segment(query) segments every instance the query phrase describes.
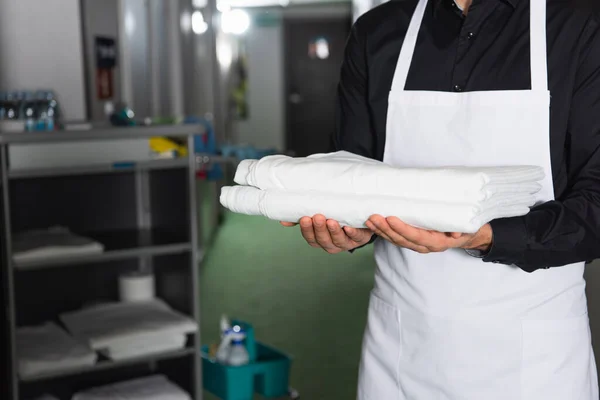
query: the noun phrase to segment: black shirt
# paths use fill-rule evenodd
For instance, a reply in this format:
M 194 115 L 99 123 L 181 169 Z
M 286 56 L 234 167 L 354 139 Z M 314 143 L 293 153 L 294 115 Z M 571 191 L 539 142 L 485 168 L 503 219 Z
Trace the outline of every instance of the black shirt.
M 592 13 L 574 5 L 569 0 L 547 0 L 548 73 L 551 96 L 551 158 L 556 200 L 535 208 L 526 216 L 492 221 L 493 245 L 483 261 L 516 264 L 526 272 L 600 258 L 600 23 Z M 452 0 L 430 0 L 421 27 L 405 90 L 460 91 L 518 90 L 531 89 L 529 28 L 530 24 L 529 0 L 475 0 L 465 18 Z M 386 133 L 387 99 L 398 58 L 417 0 L 393 0 L 366 13 L 355 23 L 348 41 L 338 91 L 335 148 L 382 160 Z

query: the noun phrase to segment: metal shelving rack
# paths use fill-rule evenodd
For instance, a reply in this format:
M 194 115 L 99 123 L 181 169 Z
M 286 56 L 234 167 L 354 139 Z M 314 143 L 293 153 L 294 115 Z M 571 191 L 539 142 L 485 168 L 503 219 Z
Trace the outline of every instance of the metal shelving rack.
M 9 345 L 10 387 L 13 400 L 20 400 L 24 394 L 37 392 L 31 386 L 41 385 L 40 392 L 46 392 L 45 386 L 54 388 L 68 385 L 68 393 L 72 394 L 72 388 L 119 380 L 121 369 L 125 378 L 155 371 L 163 372 L 161 363 L 166 363 L 165 370 L 176 376 L 189 372 L 186 388 L 195 400 L 202 400 L 199 282 L 198 262 L 200 258 L 196 185 L 196 166 L 208 163 L 207 157 L 199 157 L 191 150 L 187 157 L 178 159 L 150 160 L 117 166 L 113 163 L 55 168 L 10 169 L 9 147 L 15 145 L 46 144 L 128 139 L 144 139 L 156 136 L 164 136 L 186 138 L 189 149 L 194 149 L 194 136 L 204 132 L 201 125 L 176 125 L 170 126 L 104 128 L 73 132 L 33 133 L 0 133 L 0 184 L 2 212 L 2 228 L 1 235 L 6 331 Z M 36 298 L 40 293 L 20 294 L 19 289 L 43 288 L 44 282 L 63 269 L 66 281 L 83 277 L 88 289 L 83 288 L 78 293 L 82 296 L 93 296 L 96 290 L 105 290 L 102 295 L 115 298 L 114 279 L 122 266 L 127 268 L 160 270 L 161 275 L 157 275 L 157 289 L 160 297 L 160 278 L 167 281 L 162 287 L 165 294 L 169 294 L 178 308 L 185 309 L 198 324 L 198 330 L 188 341 L 188 346 L 182 350 L 121 361 L 101 360 L 92 367 L 58 370 L 39 376 L 24 378 L 18 376 L 15 342 L 16 329 L 20 321 L 29 319 L 38 323 L 62 305 L 94 300 L 83 297 L 71 301 L 61 293 L 57 293 L 48 309 L 33 317 L 19 315 L 25 308 L 36 312 L 44 308 L 45 298 Z M 26 220 L 30 217 L 27 210 L 14 211 L 22 206 L 19 195 L 18 185 L 29 182 L 29 193 L 39 187 L 38 183 L 63 178 L 59 189 L 51 189 L 58 182 L 43 183 L 43 190 L 60 190 L 73 182 L 95 188 L 94 177 L 109 190 L 116 190 L 123 198 L 134 193 L 135 200 L 122 202 L 133 208 L 126 213 L 137 226 L 133 229 L 116 229 L 89 235 L 105 245 L 105 252 L 100 254 L 17 263 L 13 261 L 11 239 L 16 219 L 21 226 L 36 223 Z M 178 208 L 174 206 L 173 213 L 179 215 L 180 222 L 187 218 L 187 227 L 163 231 L 154 224 L 169 224 L 170 215 L 153 215 L 153 197 L 159 196 L 158 202 L 167 212 L 174 187 L 178 190 L 185 186 Z M 50 210 L 73 207 L 77 202 L 71 198 L 70 203 L 48 206 Z M 37 206 L 37 200 L 42 208 L 46 199 L 29 199 L 24 206 Z M 113 373 L 101 381 L 94 381 L 93 374 Z M 112 211 L 99 199 L 98 204 L 106 215 Z M 169 186 L 163 190 L 157 189 L 153 184 L 163 182 Z M 185 262 L 190 267 L 182 267 L 172 260 Z M 78 383 L 83 377 L 89 377 L 84 383 Z M 117 221 L 124 218 L 118 216 L 111 219 Z M 63 212 L 70 217 L 71 209 Z M 169 175 L 150 176 L 154 173 Z M 183 203 L 188 209 L 182 211 Z M 127 188 L 132 183 L 135 189 Z M 183 284 L 183 288 L 172 282 Z M 59 194 L 51 198 L 61 198 Z

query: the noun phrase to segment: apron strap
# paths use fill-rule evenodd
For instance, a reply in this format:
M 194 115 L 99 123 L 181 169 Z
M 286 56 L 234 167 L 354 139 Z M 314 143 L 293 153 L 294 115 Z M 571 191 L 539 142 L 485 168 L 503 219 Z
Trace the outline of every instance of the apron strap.
M 530 29 L 531 65 L 531 87 L 533 91 L 548 91 L 547 43 L 546 22 L 546 1 L 538 0 L 530 0 L 530 12 L 531 16 Z
M 424 18 L 425 12 L 427 6 L 428 0 L 420 0 L 413 15 L 401 49 L 393 79 L 391 90 L 394 91 L 404 91 L 417 40 L 423 18 Z
M 540 0 L 530 0 L 530 12 L 531 18 L 530 25 L 531 81 L 532 90 L 539 91 L 548 91 L 547 53 L 546 32 L 546 1 Z M 428 0 L 419 0 L 418 4 L 412 18 L 401 49 L 391 87 L 391 91 L 404 91 L 416 44 L 422 22 L 427 8 Z

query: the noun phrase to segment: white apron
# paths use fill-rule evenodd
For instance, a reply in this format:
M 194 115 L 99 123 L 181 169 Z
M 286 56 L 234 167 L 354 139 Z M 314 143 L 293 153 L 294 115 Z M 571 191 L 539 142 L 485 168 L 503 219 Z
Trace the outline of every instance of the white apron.
M 459 250 L 424 255 L 397 247 L 379 239 L 375 245 L 377 268 L 363 345 L 358 394 L 359 400 L 598 400 L 597 375 L 591 344 L 583 275 L 584 263 L 527 273 L 514 266 L 486 263 Z M 390 92 L 384 162 L 400 167 L 537 165 L 543 166 L 547 174 L 539 200 L 548 201 L 554 199 L 549 142 L 550 101 L 546 60 L 546 1 L 531 0 L 531 44 L 532 90 L 453 93 L 404 90 L 427 0 L 420 0 L 403 44 Z

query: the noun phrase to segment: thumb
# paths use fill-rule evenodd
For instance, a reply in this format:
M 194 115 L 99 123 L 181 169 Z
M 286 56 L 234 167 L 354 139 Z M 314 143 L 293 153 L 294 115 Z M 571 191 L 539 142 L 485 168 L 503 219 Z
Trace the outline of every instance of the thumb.
M 454 239 L 458 239 L 462 237 L 464 235 L 461 233 L 453 232 L 455 233 L 450 233 L 450 236 Z
M 349 227 L 347 226 L 343 228 L 345 233 L 349 238 L 355 242 L 362 242 L 368 239 L 372 233 L 371 232 L 370 230 L 365 230 Z

